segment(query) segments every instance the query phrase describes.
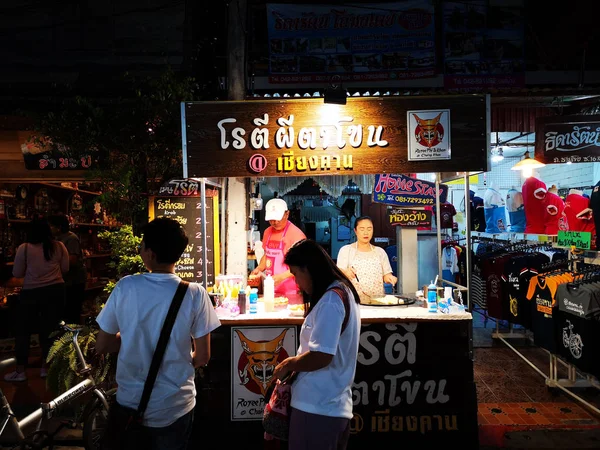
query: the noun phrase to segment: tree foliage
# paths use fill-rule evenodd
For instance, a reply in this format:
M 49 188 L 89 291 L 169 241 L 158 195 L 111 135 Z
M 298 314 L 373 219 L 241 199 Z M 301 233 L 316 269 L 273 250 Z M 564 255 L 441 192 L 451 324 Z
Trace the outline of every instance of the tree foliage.
M 142 77 L 126 74 L 113 89 L 121 94 L 108 93 L 102 98 L 75 96 L 64 99 L 56 110 L 44 114 L 36 119 L 34 142 L 46 150 L 67 153 L 76 157 L 91 153 L 98 156 L 100 164 L 88 172 L 88 178 L 101 183 L 102 191 L 101 202 L 123 222 L 133 224 L 136 228 L 147 221 L 147 197 L 169 178 L 182 177 L 181 102 L 195 100 L 198 89 L 194 79 L 180 76 L 169 69 L 157 77 Z

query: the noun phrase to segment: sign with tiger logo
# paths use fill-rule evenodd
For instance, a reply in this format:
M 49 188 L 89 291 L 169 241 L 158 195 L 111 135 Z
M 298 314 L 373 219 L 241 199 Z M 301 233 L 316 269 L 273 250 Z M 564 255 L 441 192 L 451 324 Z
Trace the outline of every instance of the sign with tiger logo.
M 296 329 L 293 325 L 286 327 L 232 327 L 232 391 L 231 420 L 262 420 L 265 403 L 265 395 L 269 387 L 275 380 L 273 373 L 276 366 L 289 356 L 295 356 L 297 348 Z
M 451 160 L 450 120 L 450 109 L 434 110 L 407 111 L 408 121 L 407 129 L 408 141 L 408 161 L 414 161 L 441 160 Z

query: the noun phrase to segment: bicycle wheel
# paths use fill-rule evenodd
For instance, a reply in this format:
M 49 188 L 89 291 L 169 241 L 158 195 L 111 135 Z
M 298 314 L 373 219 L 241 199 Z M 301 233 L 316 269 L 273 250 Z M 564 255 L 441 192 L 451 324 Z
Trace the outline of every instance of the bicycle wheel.
M 83 437 L 84 448 L 87 450 L 100 450 L 101 446 L 101 440 L 104 434 L 106 428 L 108 413 L 102 402 L 99 399 L 95 398 L 86 406 L 86 411 L 84 412 Z M 110 393 L 107 393 L 107 398 L 110 404 Z

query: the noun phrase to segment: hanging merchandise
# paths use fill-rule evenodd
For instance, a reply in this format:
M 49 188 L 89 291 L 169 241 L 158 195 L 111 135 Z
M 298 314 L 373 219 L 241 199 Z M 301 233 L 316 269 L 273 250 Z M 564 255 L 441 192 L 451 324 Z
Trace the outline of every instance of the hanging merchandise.
M 600 180 L 594 187 L 590 199 L 590 208 L 592 211 L 592 216 L 595 224 L 596 238 L 596 250 L 600 250 L 600 240 L 598 234 L 600 231 Z
M 450 202 L 445 202 L 440 205 L 440 218 L 441 228 L 444 229 L 453 228 L 453 219 L 456 214 L 456 209 Z
M 545 223 L 544 219 L 546 214 L 546 206 L 545 199 L 547 192 L 546 184 L 534 177 L 528 177 L 522 187 L 522 192 L 526 221 L 525 233 L 541 234 L 545 234 Z
M 79 195 L 76 191 L 71 198 L 70 204 L 70 208 L 71 212 L 77 212 L 82 210 L 83 206 L 83 201 L 80 195 Z
M 556 193 L 548 192 L 545 197 L 546 205 L 544 218 L 545 234 L 550 235 L 557 235 L 559 231 L 568 231 L 568 226 L 567 219 L 564 213 L 565 206 L 563 201 Z
M 590 207 L 590 198 L 583 196 L 583 191 L 575 189 L 571 189 L 565 199 L 565 215 L 567 219 L 569 231 L 573 231 L 590 232 L 594 237 L 596 233 L 594 222 Z
M 473 231 L 486 232 L 486 225 L 484 209 L 484 201 L 482 197 L 476 196 L 474 191 L 470 190 L 471 206 L 471 227 Z
M 34 198 L 34 202 L 36 211 L 43 214 L 48 214 L 51 209 L 51 201 L 48 195 L 48 192 L 46 188 L 41 188 L 36 194 Z
M 507 231 L 506 226 L 506 209 L 502 196 L 495 188 L 494 184 L 492 183 L 485 192 L 484 197 L 484 211 L 486 227 L 486 233 L 502 233 Z
M 524 232 L 526 225 L 526 219 L 522 193 L 513 188 L 508 191 L 506 201 L 506 208 L 509 214 L 510 226 L 510 232 Z

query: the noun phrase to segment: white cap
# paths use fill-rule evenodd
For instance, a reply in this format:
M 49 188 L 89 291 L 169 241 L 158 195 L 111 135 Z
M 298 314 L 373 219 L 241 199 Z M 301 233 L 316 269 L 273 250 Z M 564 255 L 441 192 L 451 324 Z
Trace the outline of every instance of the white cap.
M 275 198 L 268 201 L 265 208 L 265 221 L 277 220 L 277 221 L 282 219 L 285 213 L 288 209 L 287 204 L 283 199 Z

